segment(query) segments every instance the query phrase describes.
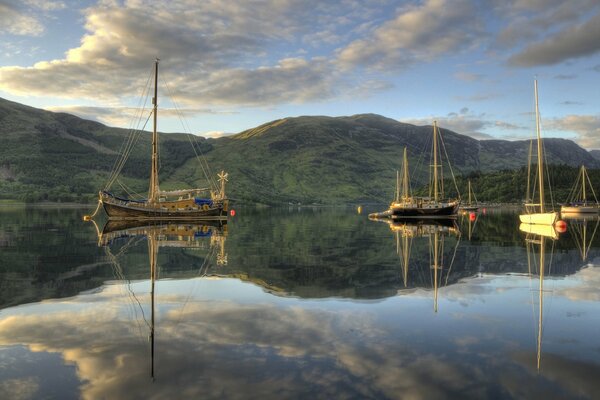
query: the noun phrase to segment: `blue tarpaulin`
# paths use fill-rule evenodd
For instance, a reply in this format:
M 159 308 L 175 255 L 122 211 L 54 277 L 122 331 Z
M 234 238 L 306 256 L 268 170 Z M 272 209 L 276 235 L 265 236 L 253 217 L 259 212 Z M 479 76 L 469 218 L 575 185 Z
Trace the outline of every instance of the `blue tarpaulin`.
M 202 206 L 202 205 L 206 204 L 210 206 L 214 205 L 213 204 L 213 202 L 211 199 L 199 198 L 194 198 L 195 204 Z

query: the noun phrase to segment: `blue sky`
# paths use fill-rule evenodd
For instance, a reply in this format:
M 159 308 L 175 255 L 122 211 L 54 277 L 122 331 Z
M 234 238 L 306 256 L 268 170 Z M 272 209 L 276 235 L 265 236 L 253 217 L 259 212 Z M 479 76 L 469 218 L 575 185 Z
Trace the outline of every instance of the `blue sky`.
M 600 149 L 600 114 L 598 98 L 600 77 L 600 3 L 596 0 L 427 0 L 423 1 L 351 0 L 328 1 L 298 0 L 191 1 L 105 0 L 44 1 L 38 0 L 0 0 L 0 97 L 48 110 L 65 111 L 114 126 L 129 127 L 140 95 L 156 56 L 161 59 L 161 76 L 168 84 L 176 102 L 166 100 L 166 89 L 161 94 L 159 131 L 185 131 L 173 110 L 176 104 L 183 110 L 190 132 L 210 136 L 238 132 L 278 118 L 302 115 L 350 115 L 360 113 L 376 113 L 405 122 L 429 125 L 436 118 L 441 126 L 478 138 L 522 139 L 533 136 L 533 80 L 536 75 L 539 81 L 543 136 L 571 138 L 586 149 Z

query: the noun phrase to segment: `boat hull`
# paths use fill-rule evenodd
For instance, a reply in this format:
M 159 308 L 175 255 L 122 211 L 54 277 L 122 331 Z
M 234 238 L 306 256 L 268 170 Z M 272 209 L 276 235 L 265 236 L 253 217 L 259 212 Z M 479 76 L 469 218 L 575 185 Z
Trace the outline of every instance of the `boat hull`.
M 461 205 L 460 210 L 467 211 L 476 211 L 480 208 L 477 206 L 462 206 Z
M 593 206 L 562 206 L 561 209 L 561 214 L 563 213 L 574 214 L 597 214 L 599 210 L 597 207 Z
M 227 210 L 226 203 L 217 203 L 211 207 L 203 209 L 191 210 L 168 210 L 157 208 L 153 208 L 141 205 L 119 204 L 103 201 L 102 204 L 105 211 L 110 219 L 167 219 L 165 220 L 182 219 L 186 220 L 195 219 L 220 219 L 227 218 Z
M 528 234 L 530 234 L 547 237 L 549 238 L 556 239 L 558 238 L 558 234 L 555 229 L 552 225 L 529 224 L 525 223 L 520 223 L 519 230 Z
M 390 217 L 394 219 L 411 218 L 447 218 L 456 217 L 459 205 L 458 203 L 451 203 L 444 206 L 421 207 L 407 208 L 390 208 Z
M 543 213 L 523 214 L 519 216 L 521 223 L 531 225 L 553 225 L 558 218 L 558 213 L 554 212 L 548 213 Z

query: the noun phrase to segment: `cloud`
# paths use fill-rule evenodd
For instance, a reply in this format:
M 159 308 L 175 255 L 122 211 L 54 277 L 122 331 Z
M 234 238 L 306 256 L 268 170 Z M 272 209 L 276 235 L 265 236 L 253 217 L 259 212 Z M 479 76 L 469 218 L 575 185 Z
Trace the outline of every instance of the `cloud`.
M 185 0 L 149 5 L 147 1 L 138 0 L 123 4 L 107 2 L 85 10 L 85 28 L 88 33 L 81 39 L 81 45 L 66 52 L 65 58 L 39 62 L 30 67 L 0 67 L 0 83 L 5 91 L 20 95 L 54 96 L 117 103 L 134 94 L 144 85 L 153 59 L 160 56 L 162 76 L 171 83 L 178 101 L 196 106 L 200 104 L 228 104 L 261 105 L 274 102 L 300 102 L 330 97 L 334 92 L 336 76 L 325 59 L 276 58 L 277 52 L 270 52 L 274 46 L 296 40 L 296 35 L 303 35 L 310 30 L 314 10 L 325 10 L 319 21 L 321 25 L 327 25 L 333 17 L 334 8 L 327 8 L 314 1 L 310 5 L 300 1 L 252 1 L 236 3 L 189 2 Z
M 572 301 L 577 301 L 600 302 L 600 291 L 598 291 L 598 285 L 600 285 L 600 267 L 586 267 L 577 272 L 577 274 L 569 278 L 575 281 L 575 284 L 556 289 L 556 295 L 565 297 Z
M 455 96 L 456 100 L 465 101 L 475 101 L 473 102 L 485 101 L 496 98 L 501 97 L 501 95 L 497 93 L 478 93 L 480 94 L 476 94 L 469 96 Z
M 458 133 L 472 137 L 479 140 L 496 139 L 495 137 L 481 131 L 490 128 L 495 128 L 505 130 L 520 130 L 525 128 L 514 124 L 498 120 L 492 121 L 487 119 L 484 114 L 476 115 L 470 112 L 467 107 L 463 107 L 459 112 L 451 112 L 445 117 L 433 117 L 402 120 L 406 122 L 418 125 L 429 125 L 433 119 L 437 120 L 440 127 L 448 129 Z
M 577 134 L 575 141 L 582 147 L 588 149 L 600 149 L 600 116 L 590 115 L 569 115 L 559 118 L 551 119 L 545 123 L 545 127 L 551 130 L 556 130 L 569 132 L 573 132 Z
M 38 391 L 39 387 L 39 383 L 34 377 L 28 377 L 19 379 L 18 378 L 6 379 L 0 382 L 0 392 L 3 393 L 6 398 L 15 399 L 15 400 L 20 399 L 29 399 L 34 398 L 34 396 Z
M 217 138 L 231 135 L 234 133 L 227 133 L 223 131 L 208 131 L 206 132 L 198 134 L 203 137 L 210 138 Z
M 461 71 L 454 74 L 454 77 L 457 79 L 469 82 L 478 81 L 483 79 L 484 75 L 482 74 L 472 73 Z
M 509 65 L 521 67 L 529 67 L 543 65 L 551 65 L 572 59 L 589 56 L 600 52 L 600 13 L 597 13 L 586 22 L 578 25 L 566 28 L 544 40 L 530 45 L 518 53 L 510 57 L 508 61 Z
M 566 105 L 581 105 L 584 103 L 577 101 L 571 101 L 567 100 L 562 102 L 559 104 Z
M 132 107 L 112 107 L 90 106 L 52 106 L 45 109 L 54 112 L 61 112 L 75 115 L 81 118 L 87 119 L 103 123 L 108 125 L 129 126 L 139 118 L 140 110 Z M 208 114 L 232 114 L 235 112 L 229 111 L 218 111 L 210 109 L 196 108 L 186 108 L 182 109 L 168 108 L 160 108 L 159 112 L 161 117 L 176 118 L 180 116 L 184 118 L 188 118 L 199 115 Z M 142 119 L 148 116 L 142 115 Z M 148 114 L 151 109 L 147 109 Z
M 24 36 L 40 36 L 44 31 L 44 27 L 39 20 L 32 16 L 28 15 L 28 11 L 27 9 L 16 6 L 14 2 L 2 0 L 0 0 L 0 34 L 5 33 Z
M 531 42 L 540 38 L 544 38 L 557 31 L 578 22 L 582 18 L 586 18 L 594 12 L 594 8 L 597 8 L 597 3 L 593 0 L 576 0 L 566 3 L 561 0 L 532 0 L 518 0 L 497 2 L 494 8 L 496 18 L 503 20 L 505 28 L 499 31 L 491 45 L 493 49 L 504 50 L 519 46 L 523 43 Z
M 337 62 L 344 68 L 348 69 L 356 66 L 382 70 L 407 68 L 417 62 L 425 62 L 430 61 L 442 55 L 459 51 L 471 46 L 483 35 L 483 31 L 475 14 L 475 7 L 467 1 L 460 0 L 449 2 L 445 0 L 428 0 L 422 4 L 407 6 L 399 8 L 395 17 L 375 29 L 365 38 L 355 40 L 337 51 Z M 458 25 L 462 29 L 455 29 Z
M 561 80 L 572 80 L 577 78 L 577 75 L 573 74 L 559 74 L 555 76 L 554 75 L 554 79 Z
M 46 11 L 52 11 L 64 9 L 67 7 L 63 1 L 38 0 L 24 0 L 24 3 L 30 7 L 40 9 Z

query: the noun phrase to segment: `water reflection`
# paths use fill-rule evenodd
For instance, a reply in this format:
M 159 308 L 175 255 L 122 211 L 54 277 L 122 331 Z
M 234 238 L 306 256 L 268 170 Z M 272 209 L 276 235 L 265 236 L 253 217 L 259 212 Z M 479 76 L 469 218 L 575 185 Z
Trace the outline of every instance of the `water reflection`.
M 429 224 L 381 224 L 335 210 L 242 212 L 225 227 L 186 225 L 82 227 L 77 218 L 56 215 L 1 216 L 3 284 L 41 287 L 17 307 L 3 306 L 0 316 L 0 393 L 9 398 L 339 398 L 592 398 L 600 389 L 596 376 L 600 373 L 596 334 L 600 329 L 598 314 L 600 275 L 598 234 L 592 235 L 596 221 L 587 221 L 587 260 L 583 260 L 575 239 L 575 223 L 558 240 L 544 239 L 544 263 L 539 262 L 541 239 L 518 231 L 513 212 L 480 214 L 471 240 L 467 240 L 468 219 L 457 219 L 457 226 Z M 80 292 L 69 294 L 64 287 L 87 280 Z M 150 360 L 154 341 L 154 372 Z M 63 254 L 60 262 L 50 254 Z
M 164 220 L 108 220 L 101 230 L 94 220 L 89 220 L 96 229 L 98 237 L 98 245 L 104 247 L 107 254 L 117 270 L 122 271 L 119 258 L 132 244 L 141 237 L 146 238 L 148 246 L 150 285 L 150 321 L 149 326 L 150 356 L 151 360 L 150 375 L 154 380 L 155 320 L 155 287 L 159 269 L 158 260 L 159 247 L 171 247 L 195 249 L 206 248 L 208 239 L 208 254 L 199 270 L 198 276 L 205 276 L 210 262 L 215 257 L 217 265 L 227 265 L 227 255 L 225 251 L 225 241 L 227 233 L 227 220 L 193 220 L 189 221 L 181 220 L 172 221 Z M 111 250 L 112 246 L 118 247 L 118 251 L 115 255 Z M 132 296 L 138 301 L 136 295 L 132 291 Z M 147 325 L 149 321 L 144 321 Z
M 395 234 L 396 244 L 396 252 L 400 259 L 404 286 L 406 289 L 408 282 L 408 272 L 411 267 L 411 252 L 413 248 L 413 242 L 421 240 L 425 245 L 420 247 L 417 243 L 413 252 L 414 259 L 412 265 L 416 270 L 425 271 L 425 275 L 429 275 L 430 286 L 433 290 L 434 312 L 438 312 L 438 290 L 439 286 L 448 284 L 448 278 L 452 270 L 460 240 L 461 233 L 455 219 L 410 219 L 370 218 L 372 220 L 388 224 L 391 231 Z M 447 243 L 447 237 L 456 238 L 452 243 Z M 423 260 L 428 261 L 424 266 Z M 416 286 L 420 285 L 416 281 Z

